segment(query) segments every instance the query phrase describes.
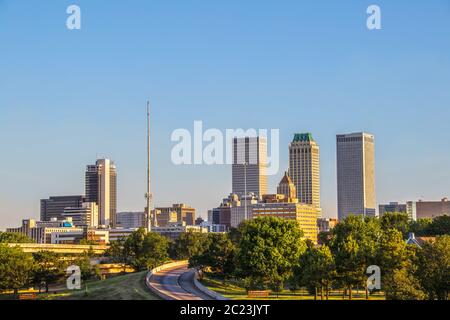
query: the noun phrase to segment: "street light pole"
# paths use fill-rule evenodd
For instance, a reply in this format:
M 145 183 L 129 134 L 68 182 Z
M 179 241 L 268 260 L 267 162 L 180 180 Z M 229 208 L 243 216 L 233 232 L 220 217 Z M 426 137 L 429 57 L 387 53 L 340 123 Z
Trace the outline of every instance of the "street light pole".
M 244 167 L 244 200 L 245 220 L 248 220 L 247 205 L 247 163 L 246 161 L 243 163 Z

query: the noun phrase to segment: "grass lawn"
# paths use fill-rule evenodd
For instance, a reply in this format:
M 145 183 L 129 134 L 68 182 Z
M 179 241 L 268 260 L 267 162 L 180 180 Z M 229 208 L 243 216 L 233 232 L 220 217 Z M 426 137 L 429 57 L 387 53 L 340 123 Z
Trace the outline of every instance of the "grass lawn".
M 117 276 L 105 280 L 89 281 L 82 284 L 82 290 L 74 291 L 65 291 L 53 294 L 43 294 L 39 296 L 39 299 L 46 300 L 159 300 L 159 298 L 153 295 L 145 285 L 144 279 L 147 272 L 140 272 L 125 275 Z M 87 294 L 85 288 L 87 285 Z
M 277 298 L 277 295 L 272 293 L 268 298 L 249 298 L 245 289 L 242 288 L 233 283 L 215 279 L 206 276 L 201 281 L 203 285 L 227 298 L 234 300 L 308 300 L 314 300 L 314 295 L 310 295 L 306 290 L 301 290 L 294 293 L 288 290 L 283 291 Z M 330 293 L 329 300 L 343 300 L 342 296 L 342 292 L 334 291 Z M 361 291 L 357 292 L 356 289 L 353 293 L 353 300 L 365 300 L 365 292 Z M 370 300 L 383 300 L 385 299 L 383 294 L 370 295 Z M 320 294 L 318 298 L 320 301 Z

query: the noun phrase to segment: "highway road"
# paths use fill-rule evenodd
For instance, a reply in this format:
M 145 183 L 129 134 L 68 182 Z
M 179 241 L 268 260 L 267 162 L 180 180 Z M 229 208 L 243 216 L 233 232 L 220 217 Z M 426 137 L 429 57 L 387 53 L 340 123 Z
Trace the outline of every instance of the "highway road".
M 194 279 L 195 273 L 193 269 L 188 269 L 186 265 L 164 270 L 154 273 L 150 279 L 150 284 L 157 293 L 160 293 L 160 296 L 166 300 L 213 300 L 213 299 L 196 288 L 194 284 Z

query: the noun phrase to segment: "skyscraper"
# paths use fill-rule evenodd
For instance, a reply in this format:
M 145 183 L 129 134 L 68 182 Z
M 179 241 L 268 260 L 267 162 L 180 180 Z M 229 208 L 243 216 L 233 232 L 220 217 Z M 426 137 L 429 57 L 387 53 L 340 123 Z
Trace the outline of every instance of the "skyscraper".
M 86 171 L 85 177 L 86 199 L 87 202 L 96 202 L 99 208 L 99 225 L 103 225 L 111 227 L 115 227 L 116 223 L 116 210 L 117 206 L 116 193 L 116 179 L 117 175 L 116 171 L 116 167 L 110 159 L 98 159 L 95 165 L 88 165 Z
M 367 133 L 353 133 L 347 134 L 337 135 L 337 182 L 338 204 L 338 216 L 340 220 L 345 218 L 349 215 L 376 216 L 375 183 L 375 163 L 374 136 Z
M 267 142 L 265 137 L 246 137 L 244 138 L 234 138 L 233 143 L 233 154 L 232 177 L 232 193 L 236 194 L 240 196 L 252 193 L 261 198 L 261 196 L 267 193 L 267 177 L 266 173 L 267 159 Z
M 292 179 L 296 188 L 297 196 L 299 202 L 311 205 L 320 210 L 321 205 L 320 198 L 320 152 L 318 144 L 314 140 L 311 133 L 303 133 L 301 134 L 295 134 L 294 138 L 289 147 L 289 175 Z

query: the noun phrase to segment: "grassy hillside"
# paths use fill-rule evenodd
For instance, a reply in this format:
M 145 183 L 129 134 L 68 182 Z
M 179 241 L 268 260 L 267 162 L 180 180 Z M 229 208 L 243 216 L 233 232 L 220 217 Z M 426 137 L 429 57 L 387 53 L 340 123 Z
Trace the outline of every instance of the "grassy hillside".
M 76 291 L 67 291 L 54 294 L 42 295 L 39 299 L 62 300 L 158 300 L 159 298 L 153 295 L 145 285 L 144 280 L 146 272 L 141 272 L 114 277 L 101 281 L 88 281 L 82 285 L 82 290 Z

